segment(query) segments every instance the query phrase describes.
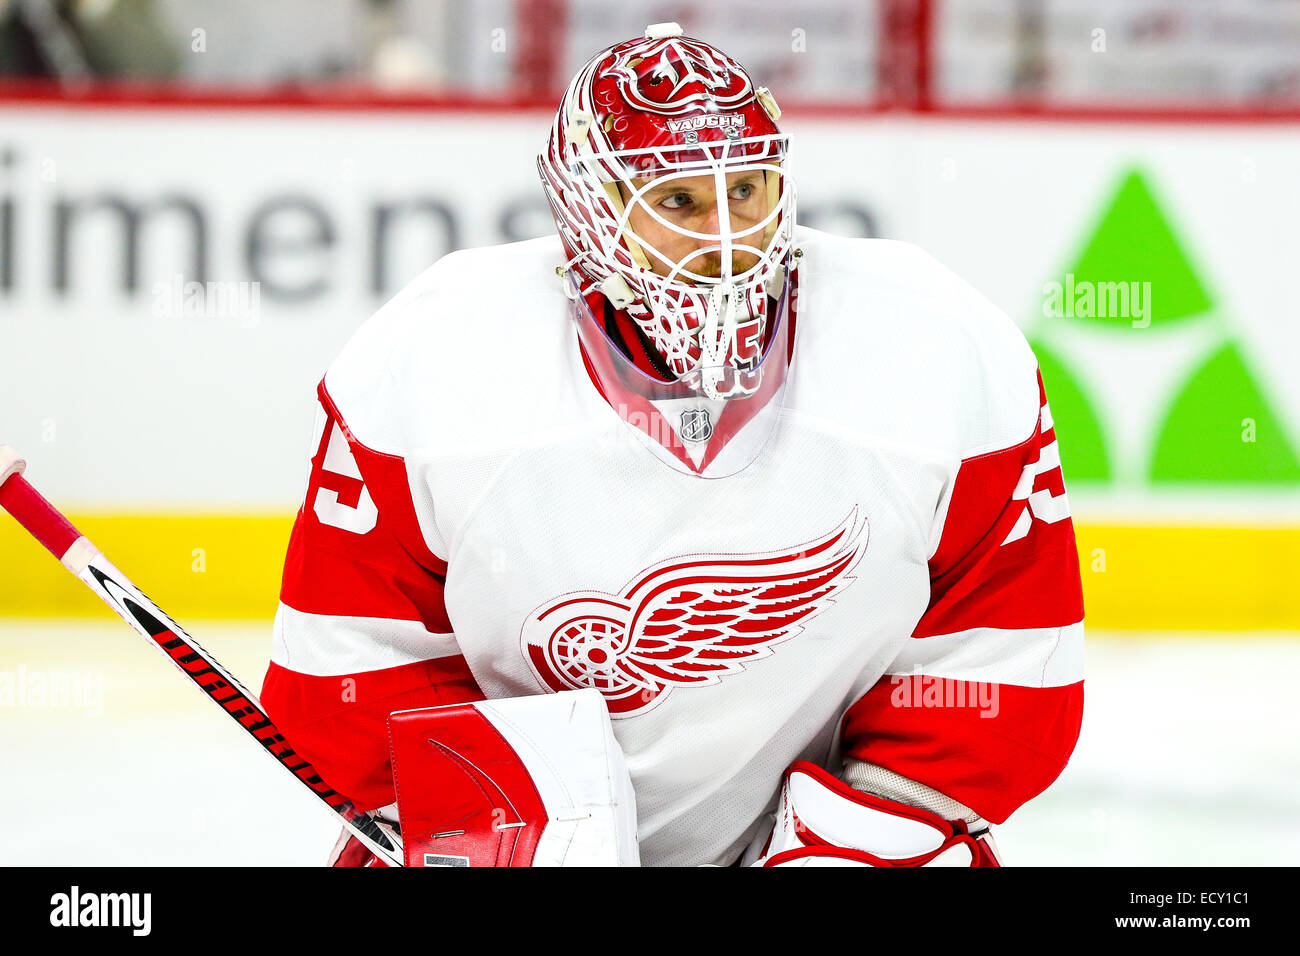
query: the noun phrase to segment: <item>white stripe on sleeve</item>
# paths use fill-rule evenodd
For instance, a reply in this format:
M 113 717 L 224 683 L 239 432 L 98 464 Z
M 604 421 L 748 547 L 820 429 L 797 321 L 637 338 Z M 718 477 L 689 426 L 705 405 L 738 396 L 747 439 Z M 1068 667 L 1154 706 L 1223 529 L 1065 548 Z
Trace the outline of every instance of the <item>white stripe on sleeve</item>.
M 1020 629 L 976 628 L 944 635 L 909 639 L 888 669 L 888 674 L 916 674 L 960 680 L 1037 687 L 1067 686 L 1083 679 L 1084 647 L 1083 622 L 1064 627 Z
M 277 664 L 300 673 L 318 676 L 345 675 L 379 670 L 459 654 L 460 650 L 453 634 L 431 633 L 421 622 L 382 618 L 324 615 L 303 612 L 281 603 L 275 619 L 271 660 Z

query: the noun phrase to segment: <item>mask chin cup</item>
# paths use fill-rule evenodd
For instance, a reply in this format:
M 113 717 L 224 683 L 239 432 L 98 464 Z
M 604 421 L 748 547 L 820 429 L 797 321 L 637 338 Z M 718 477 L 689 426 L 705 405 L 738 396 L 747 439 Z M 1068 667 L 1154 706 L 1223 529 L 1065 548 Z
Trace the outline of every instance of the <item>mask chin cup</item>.
M 769 301 L 772 334 L 753 368 L 726 366 L 693 369 L 676 381 L 665 382 L 642 371 L 622 351 L 605 330 L 603 318 L 594 315 L 586 299 L 571 288 L 570 308 L 588 371 L 636 445 L 680 473 L 703 478 L 720 478 L 735 474 L 759 457 L 774 433 L 783 402 L 790 349 L 789 282 L 781 282 L 780 294 Z M 571 272 L 565 282 L 575 282 Z

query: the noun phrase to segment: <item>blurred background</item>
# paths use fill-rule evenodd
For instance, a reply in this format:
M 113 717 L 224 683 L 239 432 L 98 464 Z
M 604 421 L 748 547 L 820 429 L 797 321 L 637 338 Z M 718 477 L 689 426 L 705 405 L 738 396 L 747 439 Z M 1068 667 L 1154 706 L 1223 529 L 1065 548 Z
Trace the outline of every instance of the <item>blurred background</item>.
M 1300 258 L 1300 0 L 712 0 L 706 3 L 574 0 L 0 0 L 0 439 L 26 454 L 29 478 L 145 591 L 256 691 L 266 667 L 281 561 L 305 481 L 316 381 L 355 328 L 404 283 L 448 250 L 539 236 L 553 228 L 532 166 L 559 94 L 578 65 L 599 49 L 668 19 L 736 56 L 782 102 L 804 223 L 841 234 L 905 239 L 925 247 L 1012 315 L 1037 350 L 1054 413 L 1078 536 L 1089 628 L 1088 704 L 1077 754 L 1057 784 L 1002 826 L 999 841 L 1011 862 L 1055 864 L 1292 863 L 1300 852 L 1300 718 L 1293 703 L 1300 661 L 1300 309 L 1290 283 Z M 4 515 L 0 537 L 0 815 L 30 824 L 0 832 L 0 863 L 320 863 L 336 828 L 146 646 Z

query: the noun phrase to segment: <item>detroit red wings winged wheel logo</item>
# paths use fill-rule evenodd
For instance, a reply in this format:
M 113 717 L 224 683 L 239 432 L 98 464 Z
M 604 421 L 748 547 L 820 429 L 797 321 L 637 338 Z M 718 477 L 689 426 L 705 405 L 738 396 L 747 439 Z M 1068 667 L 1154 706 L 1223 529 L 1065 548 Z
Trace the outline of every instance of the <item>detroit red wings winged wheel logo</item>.
M 603 694 L 612 717 L 629 717 L 656 707 L 675 687 L 711 685 L 774 653 L 774 646 L 797 635 L 855 579 L 851 573 L 866 549 L 867 527 L 854 510 L 831 533 L 814 542 L 762 555 L 693 555 L 670 559 L 648 570 L 617 594 L 594 591 L 571 592 L 546 602 L 526 617 L 521 636 L 524 653 L 537 679 L 553 692 L 592 688 Z
M 752 96 L 752 89 L 747 75 L 735 62 L 702 44 L 685 38 L 673 38 L 665 40 L 648 40 L 625 51 L 614 69 L 619 88 L 627 100 L 641 110 L 667 115 L 676 115 L 691 110 L 701 109 L 704 103 L 715 103 L 722 109 L 737 107 Z

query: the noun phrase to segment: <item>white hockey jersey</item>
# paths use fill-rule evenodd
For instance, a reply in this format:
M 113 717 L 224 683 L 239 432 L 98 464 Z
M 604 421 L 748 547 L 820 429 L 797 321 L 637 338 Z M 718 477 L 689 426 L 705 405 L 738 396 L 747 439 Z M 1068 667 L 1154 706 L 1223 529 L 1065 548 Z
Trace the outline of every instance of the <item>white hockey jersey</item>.
M 412 707 L 594 687 L 604 695 L 635 784 L 642 861 L 663 866 L 735 861 L 774 803 L 784 768 L 801 757 L 835 769 L 846 754 L 918 780 L 998 823 L 1057 777 L 1075 744 L 1082 711 L 1082 610 L 1078 561 L 1050 414 L 1031 350 L 1014 324 L 920 249 L 896 241 L 846 239 L 802 228 L 795 346 L 780 417 L 757 460 L 728 477 L 696 477 L 665 465 L 611 407 L 588 374 L 555 268 L 565 257 L 554 237 L 451 254 L 434 265 L 361 327 L 322 380 L 310 481 L 290 544 L 263 701 L 283 731 L 335 788 L 366 808 L 393 802 L 384 724 L 387 713 Z

